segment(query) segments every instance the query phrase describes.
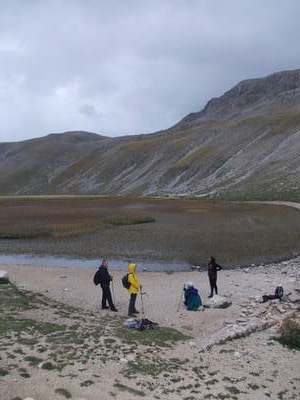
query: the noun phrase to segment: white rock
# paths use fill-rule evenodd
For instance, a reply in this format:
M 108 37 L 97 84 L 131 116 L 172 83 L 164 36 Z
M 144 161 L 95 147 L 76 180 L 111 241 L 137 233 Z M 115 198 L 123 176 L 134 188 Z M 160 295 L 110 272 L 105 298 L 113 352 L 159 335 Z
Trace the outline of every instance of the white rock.
M 0 271 L 0 282 L 7 282 L 9 280 L 8 273 L 7 271 L 1 270 Z
M 225 308 L 229 307 L 232 303 L 228 298 L 216 295 L 212 298 L 208 299 L 206 303 L 205 302 L 205 307 L 212 308 Z
M 27 397 L 22 400 L 34 400 L 34 399 L 30 397 Z
M 240 353 L 236 351 L 235 353 L 234 351 L 234 355 L 237 359 L 238 358 L 242 355 Z
M 190 341 L 189 344 L 191 347 L 196 347 L 196 343 L 192 341 Z

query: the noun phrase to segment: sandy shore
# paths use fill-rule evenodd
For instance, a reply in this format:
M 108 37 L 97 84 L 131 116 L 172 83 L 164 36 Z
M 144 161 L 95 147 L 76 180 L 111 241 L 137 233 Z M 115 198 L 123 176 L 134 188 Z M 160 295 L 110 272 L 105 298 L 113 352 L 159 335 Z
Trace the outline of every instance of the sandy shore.
M 179 393 L 164 389 L 164 376 L 157 377 L 153 390 L 146 390 L 147 398 L 194 399 L 210 398 L 255 399 L 275 398 L 284 399 L 296 399 L 300 392 L 299 370 L 300 366 L 299 353 L 270 342 L 270 336 L 276 332 L 276 324 L 290 313 L 294 313 L 296 309 L 294 304 L 259 304 L 256 300 L 264 294 L 271 294 L 277 285 L 281 284 L 287 293 L 291 293 L 289 299 L 294 301 L 299 298 L 300 280 L 300 258 L 280 264 L 242 269 L 221 271 L 218 276 L 219 295 L 229 297 L 233 304 L 228 308 L 192 312 L 188 312 L 181 306 L 178 313 L 177 308 L 184 282 L 192 281 L 199 290 L 205 302 L 209 291 L 207 272 L 158 273 L 140 272 L 139 276 L 146 292 L 144 299 L 145 313 L 146 317 L 157 322 L 162 326 L 172 327 L 192 337 L 188 343 L 177 345 L 163 356 L 183 359 L 190 358 L 190 364 L 182 372 L 186 387 L 194 381 L 192 376 L 199 367 L 205 366 L 207 380 L 216 380 L 211 384 L 207 384 L 198 392 L 195 388 L 194 395 L 188 387 Z M 8 270 L 11 281 L 21 288 L 34 292 L 42 293 L 51 299 L 76 307 L 91 313 L 101 320 L 112 313 L 100 310 L 100 291 L 93 283 L 94 269 L 51 268 L 1 265 L 0 269 Z M 64 387 L 68 387 L 76 399 L 97 400 L 99 391 L 104 392 L 104 400 L 116 397 L 120 399 L 132 399 L 132 394 L 125 392 L 112 394 L 106 386 L 113 386 L 113 380 L 120 372 L 120 362 L 101 368 L 101 379 L 91 388 L 85 389 L 78 386 L 66 378 L 62 379 Z M 45 389 L 39 389 L 38 378 L 40 371 L 31 377 L 31 392 L 29 382 L 15 382 L 14 390 L 6 387 L 0 379 L 0 388 L 3 394 L 0 400 L 12 400 L 16 395 L 31 394 L 35 400 L 50 399 L 63 397 L 51 397 Z M 122 272 L 114 272 L 114 289 L 119 315 L 127 316 L 128 295 L 121 283 Z M 236 329 L 245 330 L 251 325 L 262 326 L 268 322 L 271 330 L 253 329 L 254 333 L 247 337 L 228 342 L 226 337 Z M 219 346 L 213 346 L 209 352 L 202 352 L 205 346 L 222 341 L 227 342 Z M 141 382 L 147 381 L 147 377 L 142 377 Z M 142 308 L 138 300 L 138 308 Z M 46 384 L 45 377 L 41 380 Z M 231 383 L 225 380 L 232 379 Z
M 179 313 L 177 310 L 181 295 L 184 282 L 191 281 L 199 289 L 201 296 L 206 302 L 209 291 L 207 272 L 182 272 L 170 274 L 162 273 L 139 272 L 139 278 L 147 295 L 143 296 L 146 317 L 158 322 L 162 325 L 184 329 L 187 327 L 199 340 L 214 333 L 223 327 L 224 321 L 233 320 L 240 317 L 240 304 L 256 297 L 273 291 L 274 287 L 280 284 L 289 292 L 294 290 L 298 283 L 287 274 L 282 274 L 280 268 L 274 267 L 271 274 L 272 266 L 258 268 L 235 270 L 223 270 L 219 272 L 218 279 L 219 294 L 230 298 L 233 304 L 230 308 L 208 312 L 188 313 L 181 305 Z M 41 292 L 54 299 L 76 306 L 92 310 L 102 315 L 109 313 L 100 309 L 101 289 L 93 284 L 94 269 L 51 268 L 19 266 L 1 266 L 7 270 L 12 280 L 20 287 L 30 291 Z M 128 292 L 122 287 L 121 279 L 125 272 L 113 272 L 116 303 L 120 314 L 126 316 L 128 304 Z M 137 305 L 141 310 L 140 297 L 138 297 Z

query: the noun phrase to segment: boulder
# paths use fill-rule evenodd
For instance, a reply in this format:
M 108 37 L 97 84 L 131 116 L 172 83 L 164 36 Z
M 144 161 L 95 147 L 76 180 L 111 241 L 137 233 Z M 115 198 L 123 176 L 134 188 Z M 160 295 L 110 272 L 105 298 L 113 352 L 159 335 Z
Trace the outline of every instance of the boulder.
M 0 283 L 6 283 L 10 280 L 9 279 L 7 271 L 1 270 L 0 271 Z
M 219 308 L 223 309 L 228 307 L 233 303 L 227 298 L 222 296 L 216 295 L 211 298 L 208 299 L 205 304 L 205 307 L 210 308 Z

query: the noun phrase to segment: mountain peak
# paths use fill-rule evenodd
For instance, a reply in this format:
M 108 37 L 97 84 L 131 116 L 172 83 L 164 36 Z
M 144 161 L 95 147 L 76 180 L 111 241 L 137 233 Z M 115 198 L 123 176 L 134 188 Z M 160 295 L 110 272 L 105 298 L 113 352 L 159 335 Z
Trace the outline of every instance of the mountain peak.
M 274 101 L 278 96 L 300 96 L 300 69 L 277 72 L 262 78 L 250 79 L 244 80 L 240 82 L 221 96 L 216 98 L 212 98 L 200 112 L 192 113 L 183 118 L 176 126 L 180 128 L 193 126 L 203 121 L 212 120 L 228 119 L 237 116 L 241 114 L 246 115 L 248 111 L 253 112 L 258 105 L 261 109 L 266 102 Z M 282 97 L 280 106 L 282 107 Z

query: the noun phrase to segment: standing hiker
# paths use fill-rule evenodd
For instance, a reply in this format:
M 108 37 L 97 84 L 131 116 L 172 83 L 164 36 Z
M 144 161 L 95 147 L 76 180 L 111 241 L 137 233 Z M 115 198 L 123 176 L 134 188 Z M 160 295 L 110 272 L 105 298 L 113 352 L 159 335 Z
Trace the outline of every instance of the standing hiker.
M 141 289 L 141 286 L 139 282 L 138 277 L 136 273 L 136 264 L 130 263 L 128 266 L 128 286 L 129 284 L 128 290 L 130 297 L 128 312 L 128 316 L 134 316 L 139 313 L 135 306 L 137 295 Z
M 208 267 L 208 274 L 210 286 L 211 291 L 209 296 L 207 297 L 212 298 L 213 296 L 213 292 L 215 289 L 215 293 L 216 295 L 218 294 L 217 283 L 217 271 L 219 271 L 223 268 L 221 266 L 217 264 L 215 258 L 211 256 L 209 260 Z
M 99 276 L 99 282 L 102 289 L 102 309 L 107 309 L 110 307 L 111 311 L 115 311 L 114 312 L 118 311 L 115 306 L 112 299 L 110 288 L 110 283 L 113 279 L 111 275 L 109 274 L 108 269 L 108 263 L 106 259 L 103 259 L 101 264 L 97 272 Z M 107 303 L 108 301 L 109 306 L 108 308 Z

